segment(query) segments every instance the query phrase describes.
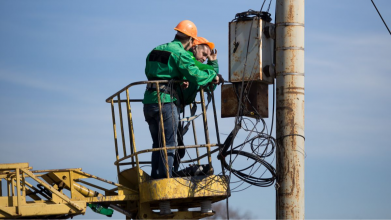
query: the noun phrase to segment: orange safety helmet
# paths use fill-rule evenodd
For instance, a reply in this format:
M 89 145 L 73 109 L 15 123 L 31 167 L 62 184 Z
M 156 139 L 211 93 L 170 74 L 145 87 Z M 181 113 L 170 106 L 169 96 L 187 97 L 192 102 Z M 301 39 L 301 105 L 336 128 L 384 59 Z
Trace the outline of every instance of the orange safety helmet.
M 197 45 L 205 44 L 209 46 L 211 50 L 213 50 L 215 46 L 214 43 L 210 42 L 205 38 L 201 37 L 196 37 L 198 38 L 194 40 L 193 44 L 194 46 Z
M 173 29 L 180 32 L 195 39 L 197 39 L 197 28 L 194 23 L 188 20 L 184 20 L 182 21 Z

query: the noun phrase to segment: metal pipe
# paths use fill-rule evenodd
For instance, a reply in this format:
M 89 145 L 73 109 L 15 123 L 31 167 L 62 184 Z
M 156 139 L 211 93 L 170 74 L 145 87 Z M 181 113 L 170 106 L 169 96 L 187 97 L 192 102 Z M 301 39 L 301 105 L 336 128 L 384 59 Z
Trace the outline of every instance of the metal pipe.
M 21 190 L 20 173 L 20 169 L 18 168 L 16 168 L 16 188 L 17 204 L 17 214 L 21 214 L 20 206 L 22 205 L 21 195 L 20 194 Z
M 203 116 L 204 130 L 205 136 L 205 140 L 207 145 L 208 161 L 211 168 L 212 168 L 212 161 L 211 157 L 210 146 L 208 146 L 210 143 L 209 137 L 209 133 L 207 119 L 205 103 L 204 94 L 204 89 L 201 85 L 200 90 L 201 101 Z
M 129 91 L 127 88 L 126 92 L 127 98 L 127 104 L 128 122 L 128 126 L 130 142 L 130 147 L 131 153 L 132 155 L 135 151 L 136 153 L 136 147 L 133 126 L 133 120 L 132 116 L 130 103 L 129 96 Z M 134 158 L 132 156 L 132 162 L 134 162 Z M 133 167 L 134 167 L 133 163 L 132 166 Z
M 305 219 L 304 200 L 304 95 L 304 11 L 305 5 L 304 0 L 277 0 L 276 11 L 276 90 L 277 97 L 276 108 L 276 129 L 278 146 L 276 154 L 277 156 L 277 181 L 276 186 L 277 192 L 276 219 Z
M 7 194 L 8 196 L 12 196 L 12 184 L 11 183 L 12 179 L 10 178 L 5 179 L 7 180 Z
M 108 98 L 106 100 L 107 103 L 110 103 L 114 97 L 115 97 L 119 94 L 123 92 L 127 89 L 133 86 L 143 84 L 161 83 L 166 83 L 170 82 L 177 83 L 183 82 L 183 80 L 152 80 L 150 81 L 140 81 L 132 83 L 131 83 Z
M 215 144 L 204 144 L 202 145 L 194 145 L 180 146 L 170 147 L 166 147 L 167 150 L 176 149 L 187 149 L 191 148 L 208 147 L 216 147 L 221 145 Z M 144 153 L 156 151 L 161 151 L 165 149 L 161 148 L 151 148 L 153 149 L 148 149 L 136 152 L 136 153 L 127 156 L 122 158 L 115 162 L 115 165 L 120 162 L 125 160 L 136 155 L 138 155 Z
M 121 102 L 118 102 L 118 108 L 120 121 L 121 135 L 123 148 L 123 152 L 124 156 L 127 156 L 126 149 L 125 137 L 124 133 L 123 122 L 122 111 Z M 118 94 L 117 99 L 118 100 L 120 100 L 120 94 Z
M 168 156 L 166 146 L 165 136 L 164 127 L 164 122 L 162 112 L 162 106 L 160 93 L 160 89 L 159 82 L 158 83 L 157 81 L 156 86 L 158 101 L 159 110 L 160 122 L 161 134 L 163 145 L 164 152 L 165 158 L 165 162 L 166 174 L 167 178 L 170 178 L 169 171 Z M 164 103 L 163 104 L 164 106 Z
M 192 121 L 191 124 L 192 122 L 193 133 L 195 145 L 198 145 L 197 137 L 196 132 L 195 123 L 193 119 Z M 197 158 L 200 158 L 199 157 L 199 151 L 197 147 L 196 150 Z M 200 160 L 198 159 L 197 160 L 198 165 L 200 165 Z M 192 104 L 190 104 L 190 111 L 191 113 L 192 105 Z
M 182 163 L 189 163 L 193 162 L 198 161 L 203 158 L 208 156 L 208 153 L 206 153 L 202 155 L 190 160 L 186 160 L 180 162 Z M 139 164 L 151 164 L 151 162 L 149 161 L 143 161 L 139 162 Z M 118 163 L 121 165 L 132 165 L 132 162 L 125 162 L 123 163 Z M 211 154 L 218 152 L 220 149 L 218 148 L 216 149 L 211 151 Z M 216 147 L 219 145 L 209 145 L 212 147 Z M 198 147 L 191 146 L 190 148 L 195 148 L 197 149 Z M 207 147 L 205 146 L 200 146 L 203 147 Z M 168 147 L 167 149 L 169 149 Z M 178 149 L 177 147 L 176 149 Z
M 217 143 L 220 144 L 222 143 L 220 141 L 219 130 L 217 116 L 215 103 L 215 99 L 214 95 L 213 86 L 210 86 L 210 89 L 212 97 L 213 111 L 214 115 L 214 119 L 216 131 Z
M 94 175 L 83 172 L 84 171 L 75 170 L 75 172 L 81 174 L 85 176 L 99 180 L 103 182 L 105 182 L 109 184 L 117 186 L 135 193 L 138 193 L 138 191 L 131 189 L 123 185 L 119 184 L 116 183 L 99 177 L 95 176 Z
M 129 99 L 129 103 L 130 102 L 141 102 L 144 100 L 142 99 Z M 120 102 L 124 102 L 124 103 L 128 102 L 128 100 L 120 100 Z M 119 101 L 118 100 L 114 100 L 114 103 L 118 103 Z M 128 94 L 128 89 L 126 90 L 127 92 Z
M 55 169 L 39 170 L 30 171 L 33 173 L 39 173 L 54 172 L 62 172 L 71 171 L 78 170 L 82 170 L 82 168 L 71 168 L 69 169 Z
M 190 163 L 201 159 L 208 156 L 208 153 L 206 153 L 202 155 L 197 158 L 192 159 L 188 160 L 181 161 L 181 163 Z M 219 148 L 212 150 L 211 153 L 212 154 L 217 152 L 221 149 Z M 223 175 L 225 175 L 224 173 Z
M 116 161 L 120 160 L 119 159 L 118 150 L 117 135 L 116 128 L 115 117 L 114 104 L 113 99 L 111 99 L 111 103 L 112 119 L 113 126 L 114 138 L 115 145 Z M 119 165 L 117 165 L 117 175 L 121 174 L 120 173 Z
M 82 180 L 80 179 L 78 179 L 74 181 L 79 182 L 87 185 L 101 190 L 106 192 L 107 191 L 109 190 L 102 187 L 96 185 Z
M 96 191 L 90 189 L 75 182 L 73 182 L 74 189 L 80 193 L 84 196 L 89 197 L 101 197 L 104 196 L 100 193 Z
M 12 192 L 12 196 L 16 196 L 15 191 L 15 186 L 14 177 L 12 177 L 11 180 Z
M 135 166 L 133 165 L 137 163 L 135 162 L 125 162 L 123 163 L 119 163 L 120 166 L 129 165 Z M 140 161 L 139 164 L 151 164 L 151 161 Z

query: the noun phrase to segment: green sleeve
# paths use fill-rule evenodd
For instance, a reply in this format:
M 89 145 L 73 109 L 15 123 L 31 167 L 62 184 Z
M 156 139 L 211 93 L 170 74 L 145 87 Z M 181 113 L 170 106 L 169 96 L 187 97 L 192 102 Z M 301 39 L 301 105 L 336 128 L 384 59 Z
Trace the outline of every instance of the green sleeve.
M 213 61 L 212 61 L 208 59 L 207 64 L 207 65 L 212 67 L 218 75 L 219 72 L 219 68 L 218 61 L 217 59 Z
M 210 70 L 214 70 L 213 66 L 206 64 L 204 64 L 194 59 L 196 58 L 193 58 L 193 59 L 194 61 L 196 66 L 201 70 L 205 70 L 209 69 Z
M 212 81 L 216 77 L 217 73 L 213 70 L 212 69 L 200 70 L 196 65 L 194 61 L 190 55 L 186 52 L 187 53 L 182 53 L 178 55 L 177 54 L 173 54 L 173 56 L 177 64 L 178 69 L 189 82 L 194 83 L 198 85 L 204 86 L 205 85 Z

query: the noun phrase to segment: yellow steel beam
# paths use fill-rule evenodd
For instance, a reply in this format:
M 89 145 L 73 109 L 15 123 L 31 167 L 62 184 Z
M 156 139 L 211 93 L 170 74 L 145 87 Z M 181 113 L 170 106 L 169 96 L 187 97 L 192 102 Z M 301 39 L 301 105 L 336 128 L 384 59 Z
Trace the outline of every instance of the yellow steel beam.
M 162 144 L 165 158 L 165 163 L 166 174 L 166 178 L 170 178 L 168 161 L 167 148 L 165 138 L 164 124 L 162 112 L 162 105 L 164 105 L 164 102 L 163 104 L 161 103 L 160 88 L 158 81 L 156 84 L 156 88 L 158 99 L 159 112 L 160 120 L 160 128 Z
M 80 170 L 81 172 L 82 168 L 69 168 L 67 169 L 56 169 L 40 170 L 35 170 L 30 172 L 35 173 L 40 173 L 55 172 L 62 172 L 71 171 Z
M 139 199 L 139 195 L 128 194 L 128 195 L 109 196 L 95 197 L 86 197 L 85 200 L 87 203 L 104 202 L 112 202 L 129 201 L 138 201 Z
M 104 182 L 108 183 L 112 185 L 114 185 L 123 189 L 128 190 L 131 192 L 133 192 L 138 194 L 138 191 L 131 189 L 123 185 L 107 180 L 104 179 L 87 173 L 80 171 L 75 171 L 75 172 L 86 176 L 92 178 L 97 179 Z
M 118 147 L 117 136 L 116 126 L 115 117 L 114 104 L 113 100 L 111 100 L 111 104 L 112 118 L 113 127 L 114 137 L 115 147 L 116 157 L 116 161 L 120 160 L 119 159 Z M 120 172 L 120 169 L 118 164 L 117 166 L 117 174 L 121 173 Z
M 86 206 L 85 201 L 75 201 L 75 205 L 76 204 L 81 207 L 85 207 L 81 210 L 75 210 L 71 208 L 69 204 L 56 204 L 40 203 L 36 203 L 25 205 L 17 207 L 22 210 L 22 215 L 18 215 L 16 212 L 16 207 L 6 207 L 0 206 L 0 218 L 7 218 L 7 219 L 11 218 L 29 217 L 29 216 L 33 217 L 38 216 L 48 216 L 52 215 L 52 219 L 58 216 L 71 215 L 84 214 Z
M 15 184 L 14 177 L 12 177 L 10 178 L 11 182 L 11 188 L 12 196 L 15 196 Z
M 21 170 L 33 179 L 42 185 L 54 194 L 58 196 L 58 197 L 62 199 L 72 206 L 76 208 L 77 210 L 81 211 L 84 209 L 72 201 L 66 196 L 63 194 L 59 192 L 51 186 L 49 185 L 45 182 L 34 176 L 34 174 L 30 171 L 26 169 L 21 169 Z
M 206 108 L 205 104 L 204 93 L 204 88 L 202 87 L 200 87 L 200 94 L 201 98 L 203 119 L 204 131 L 206 143 L 208 145 L 210 144 L 209 135 L 208 125 L 207 118 Z M 210 146 L 207 146 L 208 162 L 211 168 L 213 167 L 212 164 L 211 154 L 211 150 Z
M 122 139 L 123 151 L 124 156 L 127 156 L 126 149 L 125 137 L 124 132 L 123 120 L 122 113 L 121 102 L 118 102 L 118 109 L 120 120 L 121 135 Z M 120 98 L 120 94 L 118 94 L 118 100 L 122 100 Z
M 18 168 L 29 168 L 29 164 L 27 163 L 9 163 L 5 164 L 0 164 L 0 170 L 14 170 Z
M 128 118 L 127 116 L 128 122 L 128 123 L 130 143 L 131 154 L 132 154 L 137 151 L 136 148 L 136 146 L 134 134 L 133 121 L 130 104 L 129 99 L 129 91 L 127 88 L 126 92 L 127 100 L 127 110 Z M 138 160 L 138 158 L 136 158 L 136 166 L 139 167 Z M 132 162 L 134 162 L 134 157 L 132 157 Z M 134 167 L 134 164 L 132 164 L 132 167 Z
M 16 186 L 17 190 L 16 188 L 17 204 L 17 212 L 20 216 L 21 214 L 20 206 L 22 205 L 22 199 L 20 194 L 21 190 L 20 184 L 21 186 L 20 177 L 20 170 L 18 167 L 16 170 Z
M 107 191 L 109 191 L 109 189 L 106 189 L 104 188 L 91 183 L 78 179 L 74 181 L 79 182 L 95 188 L 98 189 L 99 189 L 106 192 Z

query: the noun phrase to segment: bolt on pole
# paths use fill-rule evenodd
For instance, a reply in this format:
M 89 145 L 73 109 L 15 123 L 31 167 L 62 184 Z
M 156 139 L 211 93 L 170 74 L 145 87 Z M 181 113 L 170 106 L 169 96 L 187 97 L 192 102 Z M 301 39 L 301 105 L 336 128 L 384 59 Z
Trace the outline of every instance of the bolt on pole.
M 304 7 L 305 5 L 304 0 L 277 0 L 276 5 L 276 92 L 277 96 L 276 109 L 276 131 L 278 144 L 277 151 L 277 172 L 278 176 L 276 185 L 277 191 L 276 198 L 277 202 L 276 209 L 276 219 L 304 219 L 305 215 L 304 189 L 304 161 L 305 157 L 304 138 Z

